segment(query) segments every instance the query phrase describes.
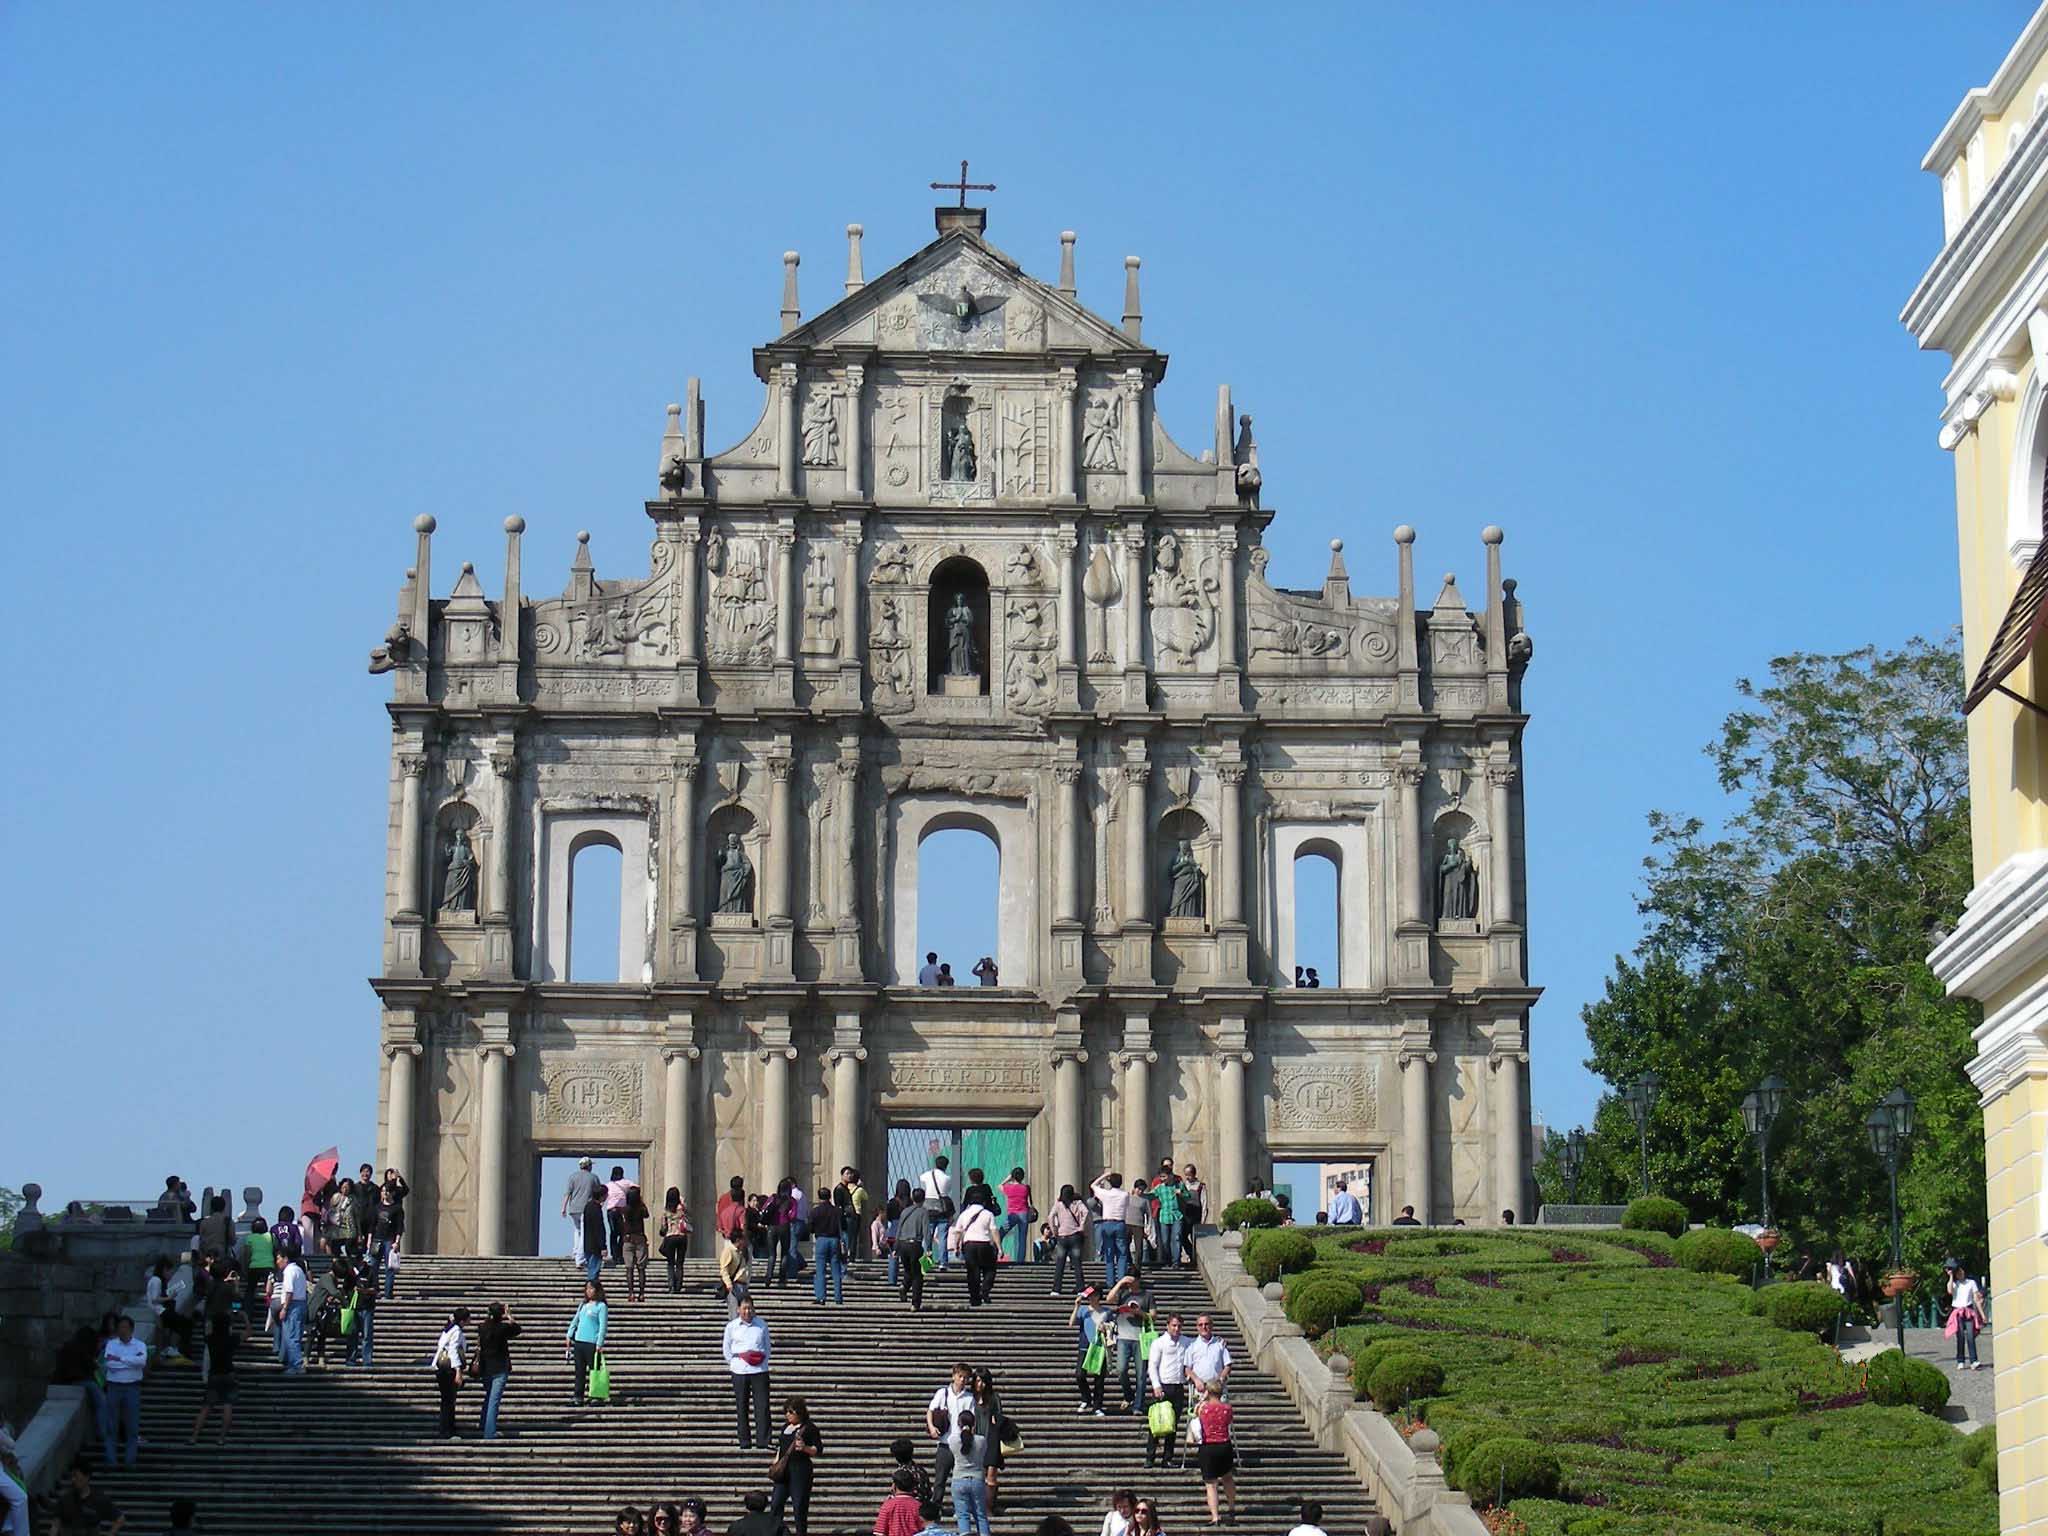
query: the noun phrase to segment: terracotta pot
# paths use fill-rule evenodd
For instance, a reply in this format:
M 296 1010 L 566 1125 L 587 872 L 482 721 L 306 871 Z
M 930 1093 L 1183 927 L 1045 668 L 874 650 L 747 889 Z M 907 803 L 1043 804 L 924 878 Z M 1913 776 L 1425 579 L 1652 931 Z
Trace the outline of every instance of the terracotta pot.
M 1912 1289 L 1918 1279 L 1914 1271 L 1904 1269 L 1887 1272 L 1882 1283 L 1882 1290 L 1886 1296 L 1895 1299 Z
M 1774 1229 L 1766 1229 L 1758 1234 L 1755 1239 L 1761 1249 L 1767 1254 L 1775 1250 L 1780 1243 L 1780 1234 Z

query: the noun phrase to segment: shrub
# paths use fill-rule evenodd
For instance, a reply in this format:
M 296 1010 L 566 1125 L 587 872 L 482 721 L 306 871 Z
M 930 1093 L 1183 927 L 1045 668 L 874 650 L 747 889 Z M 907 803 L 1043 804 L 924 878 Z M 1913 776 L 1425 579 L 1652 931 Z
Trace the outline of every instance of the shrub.
M 1308 1338 L 1319 1338 L 1332 1327 L 1356 1315 L 1363 1305 L 1363 1292 L 1356 1283 L 1338 1276 L 1313 1276 L 1303 1283 L 1290 1289 L 1285 1299 L 1284 1310 L 1289 1320 L 1301 1327 Z
M 1742 1277 L 1749 1275 L 1762 1258 L 1762 1250 L 1749 1235 L 1731 1230 L 1709 1228 L 1685 1233 L 1674 1243 L 1674 1257 L 1681 1267 L 1697 1272 Z
M 1909 1357 L 1896 1350 L 1889 1350 L 1872 1358 L 1866 1370 L 1865 1386 L 1871 1401 L 1883 1406 L 1911 1406 L 1930 1414 L 1937 1414 L 1946 1406 L 1950 1393 L 1950 1383 L 1941 1371 L 1930 1363 Z
M 1557 1492 L 1561 1471 L 1557 1458 L 1541 1444 L 1524 1436 L 1504 1435 L 1486 1439 L 1459 1457 L 1458 1486 L 1479 1504 L 1502 1503 L 1518 1497 L 1545 1497 Z
M 1658 1231 L 1676 1239 L 1685 1233 L 1688 1220 L 1685 1208 L 1675 1200 L 1657 1196 L 1645 1196 L 1630 1202 L 1621 1224 L 1624 1230 Z
M 1248 1232 L 1241 1250 L 1241 1260 L 1260 1286 L 1270 1283 L 1281 1275 L 1306 1270 L 1314 1260 L 1314 1244 L 1307 1235 L 1295 1228 Z
M 1965 1466 L 1970 1469 L 1969 1482 L 1973 1489 L 1995 1495 L 1999 1492 L 1998 1473 L 1997 1432 L 1995 1425 L 1986 1425 L 1973 1432 L 1962 1441 L 1959 1454 Z
M 1827 1284 L 1809 1281 L 1781 1283 L 1769 1286 L 1756 1293 L 1756 1309 L 1776 1326 L 1798 1333 L 1823 1334 L 1832 1328 L 1838 1319 L 1842 1305 L 1841 1297 Z
M 1374 1368 L 1369 1381 L 1370 1394 L 1376 1408 L 1384 1413 L 1421 1398 L 1434 1396 L 1442 1390 L 1444 1379 L 1443 1367 L 1427 1355 L 1411 1349 L 1391 1352 L 1382 1358 Z
M 1225 1230 L 1249 1228 L 1278 1228 L 1284 1219 L 1276 1203 L 1263 1199 L 1241 1198 L 1224 1205 L 1220 1221 Z
M 1376 1340 L 1361 1347 L 1352 1357 L 1352 1385 L 1355 1399 L 1366 1399 L 1370 1397 L 1370 1380 L 1372 1372 L 1383 1359 L 1394 1352 L 1413 1352 L 1414 1345 L 1406 1339 L 1394 1337 Z

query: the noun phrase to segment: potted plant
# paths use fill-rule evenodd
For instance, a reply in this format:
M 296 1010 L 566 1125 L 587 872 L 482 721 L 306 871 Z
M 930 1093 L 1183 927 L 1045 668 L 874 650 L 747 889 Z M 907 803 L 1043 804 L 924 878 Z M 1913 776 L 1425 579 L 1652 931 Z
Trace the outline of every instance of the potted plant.
M 1887 1297 L 1895 1300 L 1913 1288 L 1917 1280 L 1917 1275 L 1912 1269 L 1900 1267 L 1891 1270 L 1884 1276 L 1881 1288 Z

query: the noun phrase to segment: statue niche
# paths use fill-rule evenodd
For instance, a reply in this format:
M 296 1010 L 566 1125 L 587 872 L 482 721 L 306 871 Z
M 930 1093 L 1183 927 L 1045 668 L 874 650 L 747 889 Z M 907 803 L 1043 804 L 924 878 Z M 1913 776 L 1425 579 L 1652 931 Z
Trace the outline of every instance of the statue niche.
M 1433 871 L 1436 919 L 1439 930 L 1454 928 L 1475 931 L 1479 914 L 1479 871 L 1468 849 L 1472 828 L 1469 819 L 1459 812 L 1441 817 L 1438 824 L 1439 852 Z
M 709 908 L 716 926 L 750 926 L 756 923 L 758 884 L 758 841 L 752 816 L 740 806 L 730 804 L 713 813 L 707 829 L 706 875 L 709 889 Z
M 1190 807 L 1180 806 L 1161 819 L 1156 840 L 1163 865 L 1159 909 L 1171 929 L 1190 928 L 1205 929 L 1208 925 L 1208 873 L 1206 867 L 1210 840 L 1205 820 Z
M 987 576 L 978 563 L 961 555 L 944 560 L 933 573 L 928 600 L 928 624 L 929 692 L 949 696 L 983 696 L 989 692 L 990 597 Z
M 478 911 L 478 882 L 479 870 L 475 847 L 478 818 L 474 810 L 465 805 L 456 805 L 444 815 L 438 845 L 438 889 L 437 913 L 443 918 L 458 917 L 474 921 Z

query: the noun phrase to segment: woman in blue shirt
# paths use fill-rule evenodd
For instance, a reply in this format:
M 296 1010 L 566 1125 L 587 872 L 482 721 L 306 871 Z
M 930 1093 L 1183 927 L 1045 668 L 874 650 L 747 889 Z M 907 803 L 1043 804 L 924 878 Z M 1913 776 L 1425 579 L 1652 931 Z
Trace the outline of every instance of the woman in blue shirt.
M 591 1278 L 586 1284 L 584 1301 L 573 1317 L 566 1336 L 572 1353 L 576 1370 L 575 1406 L 586 1405 L 589 1376 L 596 1356 L 604 1342 L 608 1317 L 604 1288 L 600 1281 Z

